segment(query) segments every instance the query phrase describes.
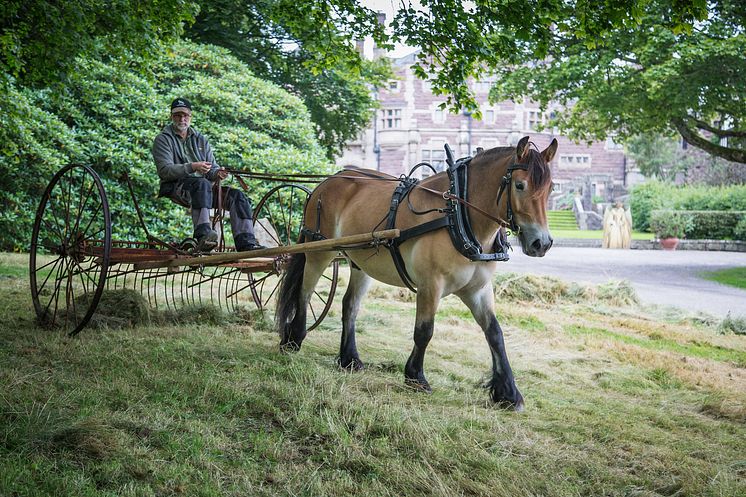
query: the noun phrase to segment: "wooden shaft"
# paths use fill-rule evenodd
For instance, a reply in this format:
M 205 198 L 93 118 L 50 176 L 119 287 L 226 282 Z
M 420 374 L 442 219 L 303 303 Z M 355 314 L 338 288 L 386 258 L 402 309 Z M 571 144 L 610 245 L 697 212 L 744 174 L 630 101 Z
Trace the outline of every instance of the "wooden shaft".
M 249 251 L 225 253 L 196 257 L 182 258 L 166 261 L 140 264 L 141 268 L 170 267 L 206 265 L 213 265 L 255 258 L 267 257 L 304 252 L 333 251 L 342 249 L 353 250 L 358 247 L 348 248 L 348 246 L 363 244 L 377 240 L 385 240 L 397 238 L 400 233 L 400 229 L 385 230 L 330 239 L 302 243 L 286 246 L 281 246 Z

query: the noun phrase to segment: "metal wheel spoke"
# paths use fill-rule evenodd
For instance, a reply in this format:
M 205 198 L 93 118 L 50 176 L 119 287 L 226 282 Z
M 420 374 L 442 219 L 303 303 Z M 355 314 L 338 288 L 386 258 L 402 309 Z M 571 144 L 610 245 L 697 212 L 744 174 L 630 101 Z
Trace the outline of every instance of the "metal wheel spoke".
M 56 231 L 58 236 L 59 236 L 60 241 L 61 245 L 64 241 L 64 236 L 60 230 L 60 228 L 56 222 L 53 226 L 50 222 L 45 219 L 42 219 L 41 222 L 45 224 L 50 230 L 55 231 Z
M 83 215 L 85 206 L 87 205 L 88 199 L 91 195 L 95 186 L 96 186 L 94 181 L 90 186 L 87 193 L 83 199 L 82 195 L 79 203 L 78 212 L 73 232 L 77 232 Z M 81 190 L 82 190 L 85 182 L 81 183 Z
M 92 214 L 91 218 L 86 227 L 82 232 L 87 234 L 88 229 L 96 218 L 97 215 L 103 204 L 98 204 L 96 211 Z M 106 230 L 106 226 L 104 226 L 103 230 Z
M 31 242 L 30 271 L 32 298 L 38 318 L 46 324 L 63 328 L 70 335 L 74 335 L 85 325 L 93 314 L 106 284 L 106 278 L 111 252 L 111 220 L 103 185 L 97 174 L 88 166 L 70 165 L 64 167 L 54 175 L 43 195 L 36 214 Z M 43 263 L 37 257 L 47 252 L 58 257 Z M 51 290 L 49 280 L 55 281 Z M 44 292 L 52 293 L 47 297 Z
M 40 294 L 46 285 L 46 284 L 54 272 L 55 271 L 55 267 L 54 266 L 47 275 L 43 282 L 41 286 L 37 288 L 37 293 Z M 64 261 L 64 258 L 61 256 L 59 257 L 53 261 L 55 265 L 56 266 L 59 261 Z M 58 267 L 56 271 L 59 271 Z M 55 280 L 56 282 L 56 277 Z

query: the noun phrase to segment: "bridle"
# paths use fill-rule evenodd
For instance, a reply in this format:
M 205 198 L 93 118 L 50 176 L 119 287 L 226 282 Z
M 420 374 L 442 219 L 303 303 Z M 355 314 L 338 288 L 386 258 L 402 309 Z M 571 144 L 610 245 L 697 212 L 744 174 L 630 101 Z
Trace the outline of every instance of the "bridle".
M 520 227 L 516 225 L 512 204 L 512 173 L 516 170 L 528 171 L 528 165 L 518 163 L 514 163 L 508 167 L 505 175 L 503 176 L 500 188 L 498 192 L 496 203 L 498 207 L 502 196 L 507 189 L 506 206 L 507 223 L 512 232 L 516 235 L 520 233 Z

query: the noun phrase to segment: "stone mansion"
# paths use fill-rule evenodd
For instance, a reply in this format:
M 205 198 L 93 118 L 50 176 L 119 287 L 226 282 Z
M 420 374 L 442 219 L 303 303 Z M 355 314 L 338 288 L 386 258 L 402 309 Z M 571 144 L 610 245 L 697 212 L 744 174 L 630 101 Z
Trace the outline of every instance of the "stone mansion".
M 559 143 L 558 152 L 550 164 L 555 188 L 553 201 L 574 192 L 581 193 L 589 205 L 592 197 L 600 198 L 608 202 L 627 192 L 628 187 L 639 181 L 639 174 L 631 170 L 622 147 L 610 139 L 590 144 L 577 144 L 547 128 L 537 132 L 537 127 L 545 118 L 537 105 L 530 102 L 501 102 L 493 105 L 488 102 L 490 81 L 477 81 L 472 88 L 476 93 L 483 119 L 474 119 L 469 113 L 453 114 L 439 108 L 443 100 L 432 93 L 428 83 L 416 78 L 412 70 L 416 53 L 391 61 L 396 77 L 388 82 L 387 87 L 378 89 L 377 96 L 380 106 L 375 120 L 356 141 L 350 142 L 336 162 L 338 166 L 374 169 L 396 176 L 408 173 L 413 166 L 420 162 L 427 162 L 442 171 L 445 166 L 444 143 L 448 143 L 458 158 L 473 155 L 478 147 L 487 149 L 499 146 L 513 146 L 522 137 L 528 135 L 541 151 L 556 137 Z M 418 168 L 416 176 L 430 174 L 427 168 Z

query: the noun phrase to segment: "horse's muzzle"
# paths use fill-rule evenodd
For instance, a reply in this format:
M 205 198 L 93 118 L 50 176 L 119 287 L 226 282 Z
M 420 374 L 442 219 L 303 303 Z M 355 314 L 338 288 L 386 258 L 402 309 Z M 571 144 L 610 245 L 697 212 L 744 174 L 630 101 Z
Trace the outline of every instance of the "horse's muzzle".
M 533 257 L 543 257 L 553 244 L 553 239 L 548 230 L 534 225 L 522 229 L 519 240 L 520 239 L 523 252 L 527 255 Z

